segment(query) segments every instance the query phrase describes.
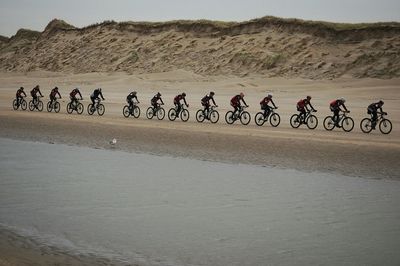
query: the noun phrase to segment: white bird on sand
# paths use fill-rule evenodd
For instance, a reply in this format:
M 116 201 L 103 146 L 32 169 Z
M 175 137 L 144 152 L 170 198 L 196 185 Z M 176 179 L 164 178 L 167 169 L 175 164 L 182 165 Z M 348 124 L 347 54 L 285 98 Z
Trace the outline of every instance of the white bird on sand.
M 117 142 L 118 141 L 114 138 L 109 142 L 111 146 L 112 145 L 115 145 Z

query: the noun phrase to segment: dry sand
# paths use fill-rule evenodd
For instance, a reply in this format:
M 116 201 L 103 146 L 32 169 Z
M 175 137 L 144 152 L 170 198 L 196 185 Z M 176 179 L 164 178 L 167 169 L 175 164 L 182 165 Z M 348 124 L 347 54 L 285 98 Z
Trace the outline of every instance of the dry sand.
M 227 76 L 206 77 L 182 71 L 158 74 L 127 75 L 122 73 L 106 74 L 97 73 L 77 75 L 68 75 L 56 73 L 38 72 L 26 74 L 0 73 L 0 137 L 36 141 L 84 146 L 172 156 L 188 157 L 205 160 L 261 165 L 310 171 L 335 172 L 347 175 L 371 178 L 388 178 L 399 179 L 400 163 L 400 131 L 397 126 L 400 122 L 400 103 L 399 80 L 353 79 L 343 79 L 331 81 L 323 81 L 275 79 L 266 79 L 261 76 L 249 76 L 242 78 Z M 0 265 L 95 265 L 110 263 L 94 258 L 84 258 L 74 257 L 50 248 L 39 249 L 28 240 L 20 239 L 9 232 L 1 232 Z M 63 97 L 59 114 L 43 112 L 13 111 L 11 105 L 16 89 L 22 85 L 29 91 L 35 84 L 40 84 L 47 103 L 49 90 L 55 85 L 59 87 Z M 172 107 L 172 98 L 177 92 L 186 91 L 191 115 L 189 122 L 185 123 L 179 121 L 171 122 L 166 118 L 162 121 L 145 119 L 145 111 L 149 105 L 149 98 L 158 91 L 162 92 L 166 110 Z M 371 102 L 381 98 L 385 100 L 384 110 L 388 112 L 394 127 L 391 134 L 383 135 L 376 131 L 369 134 L 362 133 L 359 128 L 359 121 L 366 116 L 365 108 Z M 329 114 L 328 102 L 336 97 L 346 97 L 348 106 L 355 121 L 355 129 L 349 133 L 336 129 L 330 133 L 321 127 L 323 118 Z M 294 113 L 297 100 L 309 94 L 313 96 L 312 104 L 318 111 L 319 124 L 316 130 L 309 130 L 305 128 L 292 129 L 289 124 L 289 117 Z M 275 103 L 279 106 L 278 112 L 281 116 L 281 124 L 276 129 L 267 124 L 260 128 L 254 124 L 253 115 L 259 111 L 259 101 L 267 91 L 273 91 Z M 227 125 L 224 120 L 225 113 L 229 108 L 229 97 L 244 90 L 252 119 L 250 125 L 244 126 L 237 124 Z M 200 98 L 211 89 L 216 92 L 216 100 L 219 105 L 220 120 L 216 125 L 205 122 L 200 124 L 195 121 L 194 114 L 200 106 Z M 106 112 L 103 117 L 88 115 L 86 111 L 90 92 L 96 87 L 102 86 L 104 92 Z M 83 93 L 85 110 L 82 115 L 68 115 L 65 110 L 69 91 L 78 85 Z M 142 113 L 139 119 L 122 117 L 122 108 L 125 103 L 125 97 L 132 88 L 137 89 Z M 113 138 L 118 139 L 117 145 L 111 147 L 108 142 Z

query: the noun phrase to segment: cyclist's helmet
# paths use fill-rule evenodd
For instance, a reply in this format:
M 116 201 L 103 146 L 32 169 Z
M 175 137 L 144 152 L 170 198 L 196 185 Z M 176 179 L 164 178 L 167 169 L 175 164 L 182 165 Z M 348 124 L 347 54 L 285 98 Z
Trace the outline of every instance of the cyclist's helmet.
M 56 90 L 54 91 L 58 91 L 58 87 L 53 88 Z
M 344 101 L 346 101 L 344 97 L 341 97 L 339 100 L 344 103 L 346 102 Z
M 384 103 L 384 101 L 383 100 L 379 100 L 378 104 L 379 103 L 381 105 L 385 104 Z
M 23 92 L 24 88 L 24 87 L 20 87 L 20 88 Z
M 215 94 L 212 90 L 210 93 L 210 96 L 213 96 Z
M 160 91 L 159 93 L 158 91 L 157 96 L 159 96 L 160 98 L 161 94 Z
M 102 89 L 100 88 L 98 88 L 99 92 L 102 92 Z
M 270 98 L 274 97 L 273 96 L 273 94 L 272 93 L 268 93 L 267 97 Z
M 244 93 L 242 92 L 241 91 L 240 95 L 243 99 L 244 96 Z
M 138 93 L 135 91 L 133 91 L 132 94 L 135 95 Z
M 308 99 L 306 100 L 311 100 L 313 98 L 310 96 L 305 97 Z
M 185 97 L 186 95 L 185 91 L 184 93 L 183 91 L 182 96 Z

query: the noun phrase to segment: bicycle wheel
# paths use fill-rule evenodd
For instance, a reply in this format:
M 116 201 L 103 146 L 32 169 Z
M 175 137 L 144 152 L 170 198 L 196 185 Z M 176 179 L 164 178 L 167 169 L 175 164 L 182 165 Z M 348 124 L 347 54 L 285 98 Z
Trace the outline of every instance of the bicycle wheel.
M 91 102 L 88 106 L 87 111 L 89 115 L 93 115 L 93 114 L 95 111 L 95 109 L 92 103 Z
M 197 111 L 196 114 L 196 120 L 200 123 L 204 121 L 205 120 L 205 116 L 203 110 L 201 109 Z
M 290 124 L 292 127 L 293 128 L 297 128 L 301 125 L 299 115 L 297 114 L 293 114 L 290 119 Z
M 53 108 L 50 101 L 47 103 L 47 111 L 50 112 L 51 112 Z
M 16 110 L 20 107 L 17 105 L 17 99 L 14 99 L 12 103 L 13 109 Z
M 105 106 L 102 104 L 98 104 L 97 108 L 97 112 L 99 116 L 102 116 L 105 112 Z
M 129 106 L 127 105 L 126 104 L 123 108 L 123 116 L 127 118 L 130 116 Z
M 138 118 L 139 118 L 140 114 L 140 108 L 138 106 L 134 106 L 133 111 L 133 117 Z
M 264 116 L 263 112 L 258 112 L 255 116 L 255 121 L 256 125 L 261 126 L 265 123 Z
M 310 115 L 306 120 L 306 124 L 308 128 L 313 130 L 314 129 L 316 128 L 318 124 L 318 120 L 316 116 L 314 115 Z
M 59 102 L 55 102 L 54 107 L 54 111 L 57 113 L 59 113 L 60 109 L 60 103 Z
M 372 122 L 370 118 L 365 118 L 361 121 L 360 125 L 360 129 L 361 127 L 362 132 L 366 133 L 370 133 L 372 130 Z
M 392 124 L 390 120 L 386 119 L 382 119 L 380 123 L 379 124 L 379 128 L 381 132 L 381 133 L 385 134 L 389 134 L 392 130 Z
M 154 115 L 153 108 L 151 107 L 149 107 L 146 112 L 146 116 L 148 119 L 152 119 Z
M 73 110 L 71 106 L 71 103 L 68 103 L 66 109 L 68 114 L 70 114 L 74 111 Z
M 23 98 L 20 103 L 22 110 L 26 110 L 27 108 L 27 103 Z
M 251 119 L 251 118 L 250 114 L 246 111 L 242 112 L 240 116 L 240 120 L 243 125 L 248 125 Z
M 325 129 L 329 131 L 333 130 L 335 126 L 335 122 L 333 121 L 333 117 L 331 116 L 327 116 L 324 120 L 323 125 Z
M 183 122 L 187 122 L 189 120 L 190 114 L 188 110 L 187 109 L 183 109 L 180 114 L 180 117 Z
M 84 107 L 82 103 L 78 103 L 77 108 L 76 110 L 78 114 L 82 114 L 84 110 Z
M 43 109 L 43 102 L 41 101 L 39 101 L 37 107 L 38 111 L 40 111 L 40 113 Z
M 33 109 L 35 108 L 32 100 L 30 100 L 29 103 L 29 110 L 31 111 L 35 110 Z
M 213 123 L 217 123 L 219 119 L 219 115 L 218 111 L 214 110 L 210 113 L 209 117 L 212 124 Z
M 279 114 L 275 113 L 271 115 L 269 119 L 270 123 L 273 127 L 277 127 L 280 123 L 280 118 Z
M 160 107 L 158 110 L 156 115 L 157 115 L 158 120 L 163 120 L 165 116 L 165 112 L 164 108 Z
M 168 117 L 170 121 L 174 121 L 176 118 L 176 112 L 175 108 L 171 108 L 168 113 Z
M 225 116 L 225 120 L 227 123 L 228 124 L 233 124 L 236 119 L 233 118 L 233 111 L 228 111 Z
M 354 121 L 351 117 L 347 117 L 343 119 L 341 125 L 342 125 L 342 129 L 346 132 L 350 132 L 354 127 Z

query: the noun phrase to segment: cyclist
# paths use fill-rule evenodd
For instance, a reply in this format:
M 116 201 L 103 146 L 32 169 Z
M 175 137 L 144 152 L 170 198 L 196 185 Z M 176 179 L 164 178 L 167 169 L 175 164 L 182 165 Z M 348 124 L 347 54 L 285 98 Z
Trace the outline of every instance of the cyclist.
M 93 106 L 94 108 L 95 106 L 95 100 L 100 100 L 99 96 L 101 96 L 101 99 L 104 100 L 105 100 L 102 93 L 102 89 L 100 88 L 97 89 L 96 88 L 90 96 Z
M 244 106 L 248 107 L 247 103 L 244 100 L 244 94 L 242 91 L 240 94 L 236 95 L 231 99 L 230 103 L 233 108 L 234 106 L 234 110 L 233 114 L 235 115 L 238 110 L 239 112 L 239 110 L 241 106 L 240 101 L 241 101 L 246 105 Z
M 129 109 L 132 110 L 134 104 L 133 99 L 135 99 L 138 104 L 139 102 L 137 96 L 137 92 L 135 91 L 131 91 L 133 92 L 129 93 L 126 99 L 126 100 L 129 105 Z
M 340 127 L 339 124 L 339 113 L 341 110 L 340 106 L 341 107 L 342 106 L 346 112 L 349 112 L 345 105 L 344 106 L 345 100 L 342 96 L 341 98 L 334 100 L 330 103 L 330 110 L 334 113 L 333 118 L 334 123 L 335 121 L 335 126 Z
M 186 93 L 184 91 L 183 93 L 176 96 L 175 96 L 174 100 L 174 104 L 176 108 L 176 116 L 178 116 L 181 110 L 181 105 L 180 101 L 183 100 L 185 105 L 188 107 L 189 107 L 189 103 L 188 105 L 185 98 L 186 97 Z
M 16 94 L 17 104 L 17 106 L 19 106 L 21 101 L 23 98 L 24 97 L 26 97 L 26 92 L 25 94 L 24 89 L 25 88 L 21 87 L 17 90 Z M 25 96 L 22 96 L 23 95 Z
M 312 97 L 310 96 L 308 96 L 304 99 L 302 99 L 297 102 L 297 109 L 300 113 L 300 121 L 304 120 L 306 116 L 306 113 L 310 110 L 306 107 L 308 106 L 312 109 L 311 110 L 316 112 L 317 110 L 312 106 L 310 100 L 311 102 Z
M 214 98 L 213 98 L 215 94 L 212 90 L 208 95 L 206 95 L 201 99 L 201 103 L 204 108 L 203 112 L 206 118 L 208 118 L 207 117 L 209 113 L 210 103 L 210 101 L 211 99 L 214 105 L 214 106 L 218 107 L 215 102 Z
M 38 98 L 37 93 L 39 93 L 41 97 L 43 97 L 42 93 L 41 93 L 39 85 L 37 85 L 30 91 L 31 97 L 32 95 L 34 105 L 36 105 L 38 101 Z
M 275 104 L 272 99 L 273 95 L 270 93 L 268 93 L 266 97 L 265 97 L 260 101 L 261 109 L 262 110 L 264 110 L 264 118 L 268 117 L 271 111 L 271 107 L 268 105 L 270 101 L 276 110 L 277 108 Z
M 78 98 L 77 100 L 76 96 L 78 93 L 80 96 L 81 101 L 83 99 L 81 93 L 78 88 L 76 88 L 72 90 L 70 94 L 70 96 L 71 102 L 73 106 L 77 106 L 78 102 Z
M 60 99 L 62 98 L 58 90 L 58 87 L 56 87 L 52 89 L 49 96 L 51 103 L 53 103 L 53 101 L 56 101 L 56 96 L 58 95 Z
M 152 105 L 154 110 L 157 110 L 159 106 L 158 102 L 159 100 L 161 104 L 165 104 L 164 103 L 161 97 L 161 93 L 159 91 L 151 100 L 151 105 Z
M 375 129 L 377 121 L 378 116 L 377 115 L 378 110 L 385 115 L 388 113 L 384 112 L 383 113 L 382 107 L 384 104 L 384 103 L 381 99 L 379 102 L 373 103 L 368 106 L 367 111 L 368 114 L 371 114 L 372 118 L 372 129 Z

